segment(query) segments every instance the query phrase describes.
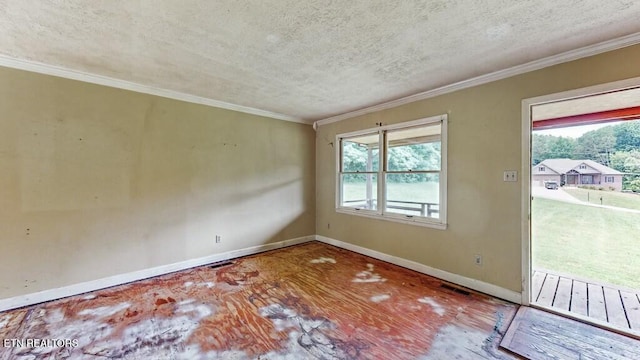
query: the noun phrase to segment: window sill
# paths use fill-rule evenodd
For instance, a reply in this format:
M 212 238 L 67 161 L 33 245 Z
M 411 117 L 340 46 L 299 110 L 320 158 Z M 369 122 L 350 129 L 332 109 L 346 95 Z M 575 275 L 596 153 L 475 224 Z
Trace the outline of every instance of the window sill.
M 406 224 L 419 226 L 437 229 L 442 230 L 446 230 L 448 224 L 444 223 L 429 222 L 428 220 L 416 219 L 405 219 L 398 217 L 378 214 L 371 211 L 363 210 L 356 210 L 348 208 L 336 208 L 336 212 L 339 213 L 364 217 L 381 220 L 396 222 Z

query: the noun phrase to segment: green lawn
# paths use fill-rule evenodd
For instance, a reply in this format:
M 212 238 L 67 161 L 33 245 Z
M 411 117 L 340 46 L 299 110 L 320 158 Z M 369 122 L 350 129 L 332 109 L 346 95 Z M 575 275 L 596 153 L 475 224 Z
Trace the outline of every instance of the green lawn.
M 421 202 L 426 202 L 439 203 L 439 188 L 437 182 L 422 182 L 418 183 L 387 183 L 387 197 L 391 200 L 395 200 Z M 353 182 L 344 184 L 344 200 L 351 200 L 364 199 L 366 195 L 366 182 Z M 376 196 L 376 191 L 375 180 L 373 189 L 374 197 Z
M 532 257 L 533 267 L 575 275 L 583 278 L 592 279 L 636 289 L 640 289 L 640 214 L 629 213 L 602 208 L 574 204 L 539 198 L 532 201 Z
M 591 190 L 579 188 L 573 188 L 563 187 L 563 190 L 579 200 L 596 204 L 601 204 L 600 199 L 602 196 L 602 204 L 612 206 L 640 210 L 640 195 L 631 193 L 624 193 L 612 191 L 595 190 Z

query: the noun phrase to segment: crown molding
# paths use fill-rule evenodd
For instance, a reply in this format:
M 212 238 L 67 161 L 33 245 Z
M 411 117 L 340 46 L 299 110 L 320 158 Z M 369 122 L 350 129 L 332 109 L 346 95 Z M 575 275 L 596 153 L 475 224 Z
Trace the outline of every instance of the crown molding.
M 434 89 L 368 107 L 319 120 L 314 123 L 314 127 L 320 126 L 387 109 L 453 92 L 503 79 L 567 62 L 630 46 L 635 45 L 640 43 L 640 33 L 635 33 L 629 35 L 587 46 L 505 69 L 482 75 L 447 85 Z
M 142 93 L 177 100 L 235 111 L 260 116 L 310 125 L 310 122 L 303 119 L 269 111 L 259 109 L 211 99 L 171 90 L 136 83 L 114 78 L 79 71 L 29 60 L 20 59 L 0 54 L 0 66 L 33 72 L 100 85 Z
M 328 124 L 426 99 L 495 81 L 571 61 L 630 46 L 640 44 L 640 32 L 577 49 L 494 72 L 461 81 L 405 97 L 323 119 L 314 122 L 314 127 Z M 283 114 L 235 104 L 179 92 L 108 77 L 51 65 L 29 60 L 19 59 L 0 54 L 0 66 L 44 74 L 152 95 L 198 104 L 281 120 L 305 124 L 311 124 L 308 120 Z

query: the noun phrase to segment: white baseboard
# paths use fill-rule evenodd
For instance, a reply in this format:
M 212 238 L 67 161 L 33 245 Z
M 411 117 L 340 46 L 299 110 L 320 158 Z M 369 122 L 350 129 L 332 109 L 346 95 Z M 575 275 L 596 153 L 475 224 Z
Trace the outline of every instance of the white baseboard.
M 367 256 L 391 263 L 462 286 L 471 289 L 502 299 L 519 304 L 523 301 L 521 293 L 510 290 L 491 284 L 434 268 L 409 260 L 387 254 L 327 237 L 316 235 L 315 239 L 321 242 L 329 244 Z
M 231 251 L 156 267 L 128 273 L 116 275 L 104 278 L 57 288 L 19 296 L 4 299 L 0 299 L 0 312 L 80 294 L 149 278 L 204 265 L 259 253 L 315 240 L 317 236 L 311 235 L 302 237 Z
M 208 264 L 250 255 L 316 240 L 410 269 L 422 273 L 515 303 L 521 304 L 522 294 L 498 286 L 437 269 L 412 261 L 334 239 L 318 235 L 311 235 L 258 246 L 251 247 L 222 253 L 128 273 L 116 275 L 104 278 L 43 291 L 4 299 L 0 299 L 0 312 L 80 294 L 166 274 Z

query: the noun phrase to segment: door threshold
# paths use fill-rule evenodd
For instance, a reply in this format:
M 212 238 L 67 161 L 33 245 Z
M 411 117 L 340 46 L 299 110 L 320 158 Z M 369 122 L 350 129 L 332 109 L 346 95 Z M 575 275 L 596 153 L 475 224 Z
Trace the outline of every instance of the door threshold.
M 576 320 L 586 324 L 590 325 L 609 331 L 633 338 L 640 341 L 640 331 L 635 331 L 631 329 L 624 329 L 614 326 L 607 322 L 583 315 L 560 309 L 542 305 L 534 302 L 531 302 L 529 306 L 541 310 L 570 319 Z

